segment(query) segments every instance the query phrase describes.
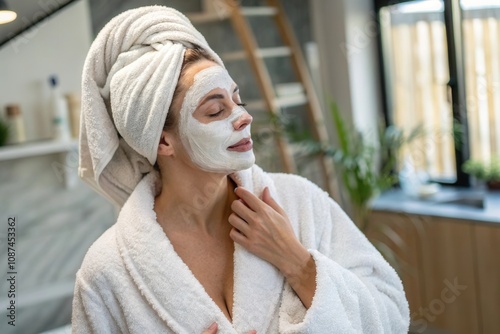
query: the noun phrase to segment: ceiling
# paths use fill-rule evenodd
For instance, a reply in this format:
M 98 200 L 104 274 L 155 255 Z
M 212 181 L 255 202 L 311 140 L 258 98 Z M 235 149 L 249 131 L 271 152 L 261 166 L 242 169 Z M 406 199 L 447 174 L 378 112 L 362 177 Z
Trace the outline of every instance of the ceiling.
M 15 21 L 5 24 L 0 24 L 0 47 L 6 44 L 9 40 L 13 38 L 23 31 L 30 29 L 34 25 L 75 0 L 25 0 L 21 1 L 17 0 L 5 0 L 8 6 L 17 13 L 17 17 Z

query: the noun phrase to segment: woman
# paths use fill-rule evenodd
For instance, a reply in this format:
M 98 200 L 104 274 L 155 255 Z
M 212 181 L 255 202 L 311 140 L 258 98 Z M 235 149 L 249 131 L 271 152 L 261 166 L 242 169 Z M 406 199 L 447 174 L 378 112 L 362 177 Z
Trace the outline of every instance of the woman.
M 170 8 L 154 6 L 127 11 L 115 18 L 100 32 L 89 52 L 83 74 L 82 134 L 80 140 L 80 176 L 99 192 L 122 207 L 116 224 L 104 233 L 90 248 L 77 275 L 74 300 L 72 326 L 76 333 L 407 333 L 409 320 L 408 308 L 401 282 L 394 271 L 328 195 L 310 182 L 298 176 L 266 173 L 255 165 L 250 134 L 251 117 L 243 107 L 236 84 L 224 68 L 221 60 L 182 14 Z

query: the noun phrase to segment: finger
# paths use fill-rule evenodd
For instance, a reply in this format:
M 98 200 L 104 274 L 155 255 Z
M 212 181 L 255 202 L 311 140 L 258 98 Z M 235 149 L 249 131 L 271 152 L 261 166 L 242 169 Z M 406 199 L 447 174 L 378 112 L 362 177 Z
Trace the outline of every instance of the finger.
M 241 200 L 236 200 L 232 202 L 231 207 L 232 211 L 239 216 L 244 220 L 249 223 L 255 218 L 256 213 L 242 202 Z
M 246 203 L 249 208 L 256 212 L 260 210 L 262 207 L 262 200 L 260 199 L 248 190 L 242 187 L 237 187 L 235 190 L 236 195 Z
M 263 202 L 267 204 L 274 209 L 274 210 L 283 215 L 285 214 L 285 212 L 281 206 L 274 200 L 270 194 L 269 188 L 267 186 L 262 193 L 262 198 Z
M 229 235 L 233 241 L 245 247 L 247 244 L 247 240 L 245 236 L 241 233 L 239 232 L 233 227 L 231 230 Z
M 235 213 L 232 213 L 229 217 L 228 222 L 241 233 L 246 236 L 247 236 L 250 229 L 248 223 Z
M 252 330 L 247 333 L 248 334 L 257 334 L 256 330 Z
M 203 334 L 216 334 L 218 330 L 218 326 L 217 323 L 214 322 L 209 328 L 202 333 Z

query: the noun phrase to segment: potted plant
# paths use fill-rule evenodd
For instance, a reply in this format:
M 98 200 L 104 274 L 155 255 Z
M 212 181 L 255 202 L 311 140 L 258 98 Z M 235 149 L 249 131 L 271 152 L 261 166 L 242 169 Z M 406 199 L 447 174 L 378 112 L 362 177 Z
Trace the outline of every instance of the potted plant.
M 297 125 L 288 119 L 281 119 L 282 127 L 287 136 L 292 142 L 300 144 L 306 156 L 322 153 L 331 158 L 341 179 L 344 192 L 352 206 L 353 220 L 357 223 L 361 230 L 365 229 L 367 223 L 366 216 L 369 210 L 369 204 L 378 194 L 390 188 L 398 182 L 398 178 L 395 172 L 397 165 L 397 158 L 403 147 L 422 134 L 422 127 L 416 127 L 407 135 L 400 129 L 394 126 L 379 126 L 378 143 L 369 142 L 359 130 L 349 125 L 341 116 L 336 104 L 331 102 L 331 112 L 337 136 L 338 146 L 333 146 L 329 144 L 322 144 L 312 139 L 309 133 L 298 129 Z
M 500 190 L 500 157 L 493 157 L 489 163 L 477 160 L 473 160 L 471 159 L 465 162 L 462 166 L 462 170 L 469 175 L 474 178 L 476 185 L 481 182 L 486 183 L 488 189 L 493 190 Z
M 402 130 L 394 126 L 379 126 L 378 143 L 369 142 L 358 129 L 349 125 L 341 116 L 336 104 L 331 102 L 331 110 L 338 141 L 338 146 L 320 143 L 312 139 L 307 132 L 298 130 L 298 126 L 288 119 L 280 120 L 282 129 L 290 140 L 301 145 L 306 157 L 316 154 L 322 153 L 333 160 L 336 171 L 341 180 L 342 193 L 346 196 L 351 207 L 351 215 L 353 220 L 365 235 L 369 230 L 373 231 L 373 227 L 369 226 L 370 203 L 377 195 L 393 186 L 399 181 L 396 172 L 397 158 L 403 147 L 408 144 L 422 134 L 422 128 L 418 127 L 412 130 L 409 134 L 405 134 Z M 374 245 L 398 272 L 404 264 L 397 257 L 394 251 L 378 240 L 370 240 Z M 392 228 L 384 225 L 379 232 L 389 237 L 398 247 L 403 248 L 404 244 L 402 240 Z

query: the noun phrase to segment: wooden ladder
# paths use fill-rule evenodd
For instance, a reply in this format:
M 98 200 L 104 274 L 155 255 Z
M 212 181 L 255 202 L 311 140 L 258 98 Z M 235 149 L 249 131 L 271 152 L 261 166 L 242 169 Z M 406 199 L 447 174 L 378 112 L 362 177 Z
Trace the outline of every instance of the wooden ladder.
M 312 129 L 312 134 L 315 140 L 325 143 L 329 140 L 324 122 L 319 101 L 300 46 L 279 0 L 267 0 L 268 6 L 241 7 L 238 0 L 218 0 L 214 1 L 204 0 L 218 7 L 205 13 L 188 15 L 193 24 L 212 22 L 217 20 L 230 19 L 237 35 L 241 41 L 244 50 L 223 54 L 222 58 L 225 62 L 243 59 L 248 59 L 255 75 L 263 100 L 262 107 L 276 116 L 280 117 L 282 108 L 305 105 L 308 119 Z M 298 82 L 301 86 L 303 93 L 295 95 L 278 97 L 276 93 L 264 59 L 273 57 L 289 57 Z M 267 48 L 259 48 L 257 41 L 248 20 L 251 17 L 266 16 L 274 18 L 277 30 L 283 42 L 283 46 Z M 291 173 L 296 172 L 296 167 L 291 150 L 286 140 L 282 135 L 276 138 L 281 160 L 285 171 Z M 332 177 L 332 166 L 326 157 L 320 156 L 320 168 L 323 175 L 324 187 L 334 198 L 338 200 L 338 191 Z

